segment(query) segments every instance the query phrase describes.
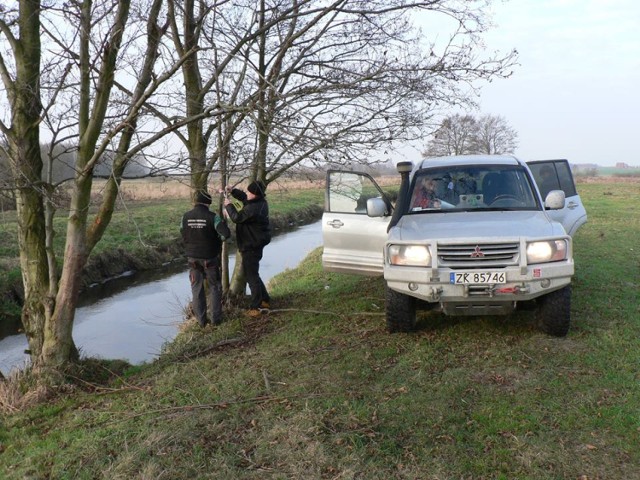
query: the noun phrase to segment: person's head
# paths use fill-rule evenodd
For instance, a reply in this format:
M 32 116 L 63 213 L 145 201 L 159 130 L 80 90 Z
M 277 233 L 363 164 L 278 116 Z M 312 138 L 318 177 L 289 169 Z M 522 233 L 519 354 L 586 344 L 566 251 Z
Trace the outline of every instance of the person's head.
M 251 197 L 249 198 L 261 198 L 265 197 L 266 193 L 266 187 L 264 183 L 260 181 L 253 181 L 248 185 L 247 190 Z
M 553 174 L 553 171 L 551 167 L 547 165 L 546 165 L 541 168 L 540 172 L 540 176 L 541 176 L 543 180 L 547 180 L 551 178 Z
M 436 183 L 434 178 L 430 177 L 423 177 L 421 181 L 421 183 L 422 187 L 428 191 L 434 191 L 436 187 Z
M 211 205 L 212 201 L 212 198 L 206 191 L 200 190 L 196 192 L 195 199 L 195 203 L 198 204 L 202 204 L 207 206 Z

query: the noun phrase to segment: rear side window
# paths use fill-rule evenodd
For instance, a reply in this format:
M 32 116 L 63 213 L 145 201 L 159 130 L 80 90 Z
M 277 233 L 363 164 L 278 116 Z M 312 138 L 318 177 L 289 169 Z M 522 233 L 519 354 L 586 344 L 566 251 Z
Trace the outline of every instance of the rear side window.
M 566 198 L 577 195 L 574 182 L 568 162 L 565 160 L 551 160 L 549 161 L 539 161 L 528 163 L 543 198 L 545 198 L 549 191 L 559 189 L 564 191 Z
M 560 162 L 556 164 L 556 170 L 558 174 L 558 178 L 560 183 L 560 188 L 564 191 L 566 196 L 569 197 L 577 195 L 575 185 L 570 168 L 568 162 Z

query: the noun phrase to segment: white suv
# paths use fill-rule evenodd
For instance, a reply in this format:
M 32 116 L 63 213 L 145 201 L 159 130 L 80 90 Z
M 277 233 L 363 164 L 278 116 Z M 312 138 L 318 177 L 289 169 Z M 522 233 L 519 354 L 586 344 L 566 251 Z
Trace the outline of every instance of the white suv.
M 401 184 L 395 208 L 389 198 L 370 176 L 364 173 L 332 170 L 328 172 L 323 225 L 323 267 L 329 271 L 367 275 L 383 275 L 386 282 L 386 316 L 388 330 L 392 332 L 414 330 L 417 308 L 436 308 L 449 315 L 476 315 L 507 314 L 514 311 L 519 302 L 535 303 L 538 321 L 544 331 L 555 336 L 566 336 L 570 326 L 570 284 L 574 269 L 571 237 L 586 220 L 586 212 L 576 191 L 568 162 L 564 160 L 534 161 L 530 165 L 512 156 L 473 155 L 429 158 L 414 166 L 409 162 L 400 163 Z

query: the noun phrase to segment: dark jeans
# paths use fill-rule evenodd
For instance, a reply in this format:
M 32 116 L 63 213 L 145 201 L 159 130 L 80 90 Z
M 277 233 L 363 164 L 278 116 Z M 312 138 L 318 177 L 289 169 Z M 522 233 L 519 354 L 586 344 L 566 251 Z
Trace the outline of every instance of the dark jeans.
M 242 265 L 243 271 L 251 292 L 251 298 L 250 309 L 256 309 L 260 308 L 262 302 L 270 302 L 270 297 L 265 286 L 259 275 L 259 263 L 263 255 L 263 248 L 257 249 L 245 250 L 241 252 L 242 258 Z
M 208 323 L 207 314 L 207 300 L 212 310 L 212 323 L 219 324 L 222 320 L 222 291 L 220 267 L 220 257 L 210 259 L 204 259 L 188 258 L 188 263 L 190 268 L 189 272 L 192 294 L 192 307 L 197 320 L 203 328 Z M 205 278 L 208 284 L 208 288 L 205 293 Z

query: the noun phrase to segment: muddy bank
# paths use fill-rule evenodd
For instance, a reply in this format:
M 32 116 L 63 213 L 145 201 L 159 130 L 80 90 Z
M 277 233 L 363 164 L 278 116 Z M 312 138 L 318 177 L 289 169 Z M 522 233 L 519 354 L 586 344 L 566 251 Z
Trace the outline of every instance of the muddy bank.
M 106 252 L 91 256 L 82 274 L 82 289 L 85 290 L 94 285 L 104 283 L 114 278 L 136 272 L 156 269 L 171 262 L 184 261 L 182 239 L 177 235 L 174 241 L 168 244 L 159 245 L 134 254 L 123 248 Z M 19 325 L 20 319 L 19 309 L 23 299 L 21 279 L 19 276 L 12 285 L 8 285 L 0 293 L 0 313 L 2 313 L 0 320 L 0 334 L 3 327 L 10 328 Z M 273 214 L 270 219 L 274 236 L 295 226 L 309 224 L 321 218 L 323 209 L 320 205 L 311 205 L 287 214 Z M 234 224 L 229 223 L 232 229 Z

